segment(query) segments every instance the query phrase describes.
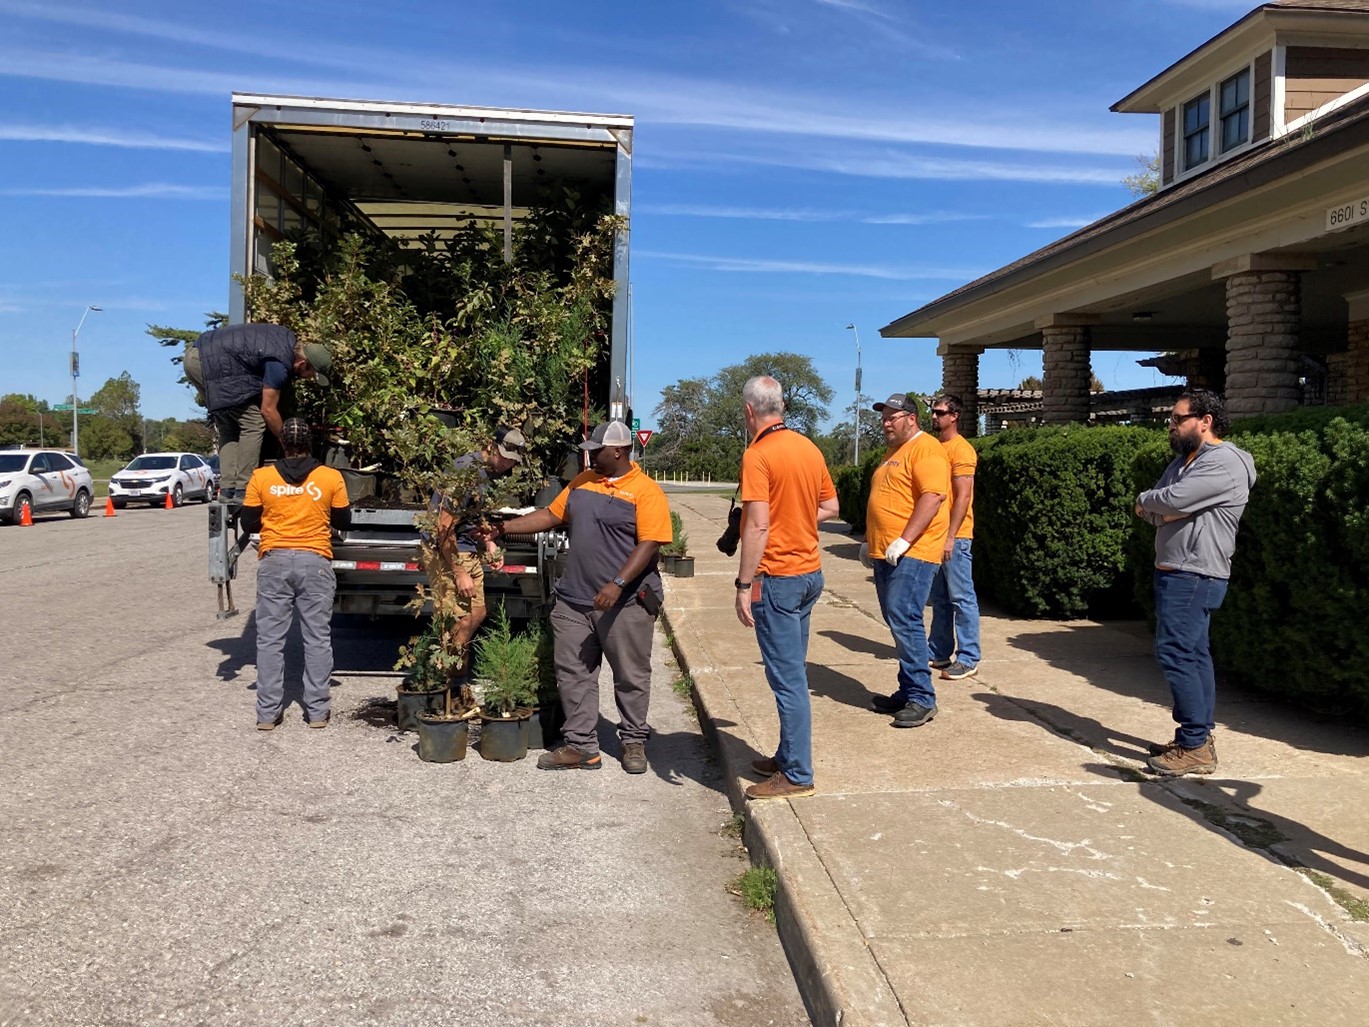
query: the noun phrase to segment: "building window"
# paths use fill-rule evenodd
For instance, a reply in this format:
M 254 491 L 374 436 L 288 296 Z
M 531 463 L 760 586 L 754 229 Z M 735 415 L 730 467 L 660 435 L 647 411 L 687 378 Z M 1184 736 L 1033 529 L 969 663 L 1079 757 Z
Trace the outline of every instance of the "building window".
M 1221 129 L 1221 152 L 1225 153 L 1248 141 L 1250 133 L 1250 72 L 1245 70 L 1222 82 L 1219 88 L 1220 104 L 1219 108 Z
M 1210 95 L 1206 92 L 1183 105 L 1184 170 L 1189 170 L 1205 162 L 1209 155 Z

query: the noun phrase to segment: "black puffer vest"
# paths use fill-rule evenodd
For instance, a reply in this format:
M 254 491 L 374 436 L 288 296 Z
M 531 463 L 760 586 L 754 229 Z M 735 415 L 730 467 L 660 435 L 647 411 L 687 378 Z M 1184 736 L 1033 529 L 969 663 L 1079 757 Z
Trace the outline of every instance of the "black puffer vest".
M 289 368 L 293 365 L 296 334 L 283 326 L 267 324 L 240 324 L 210 331 L 202 334 L 196 342 L 200 355 L 207 409 L 210 413 L 260 401 L 265 360 L 275 360 Z

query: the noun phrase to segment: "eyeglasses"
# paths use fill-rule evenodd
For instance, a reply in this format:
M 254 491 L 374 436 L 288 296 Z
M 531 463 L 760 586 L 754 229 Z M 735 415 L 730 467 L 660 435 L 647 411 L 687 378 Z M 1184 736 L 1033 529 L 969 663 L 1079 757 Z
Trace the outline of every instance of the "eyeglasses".
M 935 417 L 942 417 L 951 415 L 953 412 L 948 409 L 931 409 L 930 414 Z
M 1172 425 L 1177 426 L 1192 418 L 1203 416 L 1195 413 L 1186 413 L 1184 414 L 1171 414 L 1168 421 Z

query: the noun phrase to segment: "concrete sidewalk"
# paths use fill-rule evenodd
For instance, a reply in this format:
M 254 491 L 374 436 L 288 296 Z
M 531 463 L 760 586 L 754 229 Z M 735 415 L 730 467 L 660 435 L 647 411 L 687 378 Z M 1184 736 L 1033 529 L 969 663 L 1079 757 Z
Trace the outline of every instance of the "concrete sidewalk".
M 825 592 L 814 614 L 809 655 L 817 796 L 748 806 L 747 840 L 754 857 L 777 868 L 779 929 L 816 1023 L 851 1025 L 1168 1024 L 1364 1024 L 1369 1016 L 1369 923 L 1355 921 L 1369 906 L 1369 733 L 1228 688 L 1218 694 L 1219 775 L 1162 783 L 1139 772 L 1146 742 L 1172 736 L 1167 688 L 1155 665 L 1145 624 L 1031 621 L 986 615 L 983 624 L 984 661 L 977 678 L 937 684 L 941 714 L 927 727 L 900 730 L 868 706 L 871 696 L 894 690 L 894 650 L 854 542 L 838 524 L 824 529 Z M 694 579 L 668 579 L 667 621 L 724 764 L 731 800 L 740 807 L 751 760 L 775 751 L 778 720 L 753 636 L 733 615 L 735 562 L 713 548 L 729 505 L 724 497 L 673 495 L 698 560 Z

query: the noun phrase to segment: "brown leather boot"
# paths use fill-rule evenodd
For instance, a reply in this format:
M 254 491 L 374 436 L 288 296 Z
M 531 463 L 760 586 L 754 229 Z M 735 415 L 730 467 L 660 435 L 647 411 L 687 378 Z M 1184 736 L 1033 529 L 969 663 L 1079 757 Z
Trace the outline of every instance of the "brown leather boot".
M 750 800 L 775 799 L 787 799 L 814 795 L 815 789 L 813 785 L 801 785 L 791 782 L 782 772 L 778 771 L 762 782 L 748 787 L 745 791 L 746 798 Z
M 1218 765 L 1214 746 L 1210 737 L 1201 746 L 1189 749 L 1176 746 L 1148 760 L 1146 766 L 1157 775 L 1165 777 L 1174 777 L 1188 775 L 1209 775 L 1215 772 Z
M 767 778 L 779 772 L 780 768 L 774 757 L 769 757 L 753 761 L 750 765 L 753 772 Z
M 594 753 L 591 757 L 569 745 L 562 745 L 556 749 L 542 754 L 537 761 L 537 769 L 552 770 L 564 770 L 573 769 L 598 770 L 602 768 L 602 757 L 600 753 Z

